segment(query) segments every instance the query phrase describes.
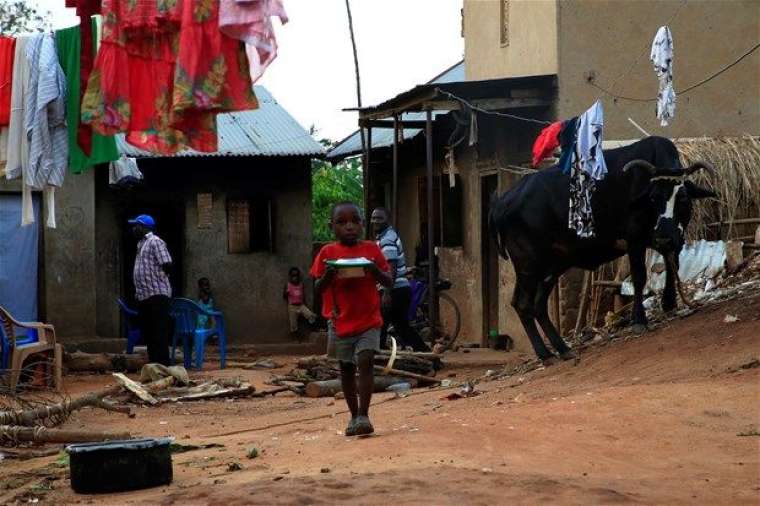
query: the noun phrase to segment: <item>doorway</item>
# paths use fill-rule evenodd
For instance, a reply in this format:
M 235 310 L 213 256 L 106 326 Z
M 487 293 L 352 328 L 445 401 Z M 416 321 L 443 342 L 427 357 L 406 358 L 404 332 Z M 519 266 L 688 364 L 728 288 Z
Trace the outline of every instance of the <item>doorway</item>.
M 119 223 L 125 223 L 130 219 L 142 214 L 147 214 L 153 217 L 156 222 L 155 234 L 165 241 L 172 259 L 172 269 L 169 277 L 174 298 L 184 295 L 184 279 L 183 262 L 184 240 L 184 206 L 182 202 L 168 202 L 160 203 L 147 201 L 140 202 L 132 202 L 123 209 Z M 128 300 L 131 307 L 135 306 L 133 275 L 134 263 L 137 252 L 137 240 L 132 236 L 131 227 L 126 226 L 122 237 L 123 253 L 123 274 L 124 300 Z
M 481 344 L 487 347 L 489 332 L 492 328 L 498 331 L 499 325 L 499 259 L 496 246 L 491 238 L 488 225 L 488 217 L 491 197 L 498 189 L 498 174 L 492 174 L 481 177 L 481 209 L 482 281 L 483 335 Z

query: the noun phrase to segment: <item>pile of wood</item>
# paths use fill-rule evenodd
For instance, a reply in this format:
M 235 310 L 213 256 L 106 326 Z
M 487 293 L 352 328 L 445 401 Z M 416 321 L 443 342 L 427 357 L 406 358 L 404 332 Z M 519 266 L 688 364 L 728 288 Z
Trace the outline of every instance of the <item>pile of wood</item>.
M 408 382 L 411 386 L 436 384 L 441 382 L 433 377 L 443 366 L 440 354 L 401 352 L 397 354 L 391 368 L 387 367 L 390 357 L 389 352 L 381 352 L 375 356 L 375 391 L 383 391 L 392 385 L 403 382 Z M 332 396 L 341 390 L 340 383 L 340 368 L 337 360 L 324 356 L 313 356 L 300 359 L 297 364 L 297 368 L 285 375 L 275 376 L 268 382 L 273 385 L 286 386 L 299 394 L 311 397 L 319 397 Z

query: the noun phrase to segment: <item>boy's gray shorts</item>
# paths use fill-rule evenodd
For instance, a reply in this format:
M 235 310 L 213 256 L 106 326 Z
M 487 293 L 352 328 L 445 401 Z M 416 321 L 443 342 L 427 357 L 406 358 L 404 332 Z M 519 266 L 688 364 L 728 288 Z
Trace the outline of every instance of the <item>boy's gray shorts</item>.
M 366 350 L 371 350 L 376 352 L 380 352 L 380 329 L 370 329 L 358 335 L 354 336 L 339 338 L 337 337 L 331 324 L 328 324 L 328 355 L 338 359 L 341 362 L 357 364 L 357 358 L 359 353 Z M 332 349 L 335 352 L 331 353 Z

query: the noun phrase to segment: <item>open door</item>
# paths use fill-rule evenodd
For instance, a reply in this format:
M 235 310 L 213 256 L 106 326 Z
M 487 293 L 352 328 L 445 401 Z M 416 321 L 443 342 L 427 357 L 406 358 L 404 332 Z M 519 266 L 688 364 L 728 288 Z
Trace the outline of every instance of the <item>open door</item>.
M 488 229 L 488 216 L 491 197 L 498 187 L 498 174 L 494 174 L 481 177 L 481 217 L 482 271 L 483 329 L 482 345 L 487 347 L 489 331 L 493 329 L 498 330 L 499 316 L 499 265 L 497 248 L 492 239 Z

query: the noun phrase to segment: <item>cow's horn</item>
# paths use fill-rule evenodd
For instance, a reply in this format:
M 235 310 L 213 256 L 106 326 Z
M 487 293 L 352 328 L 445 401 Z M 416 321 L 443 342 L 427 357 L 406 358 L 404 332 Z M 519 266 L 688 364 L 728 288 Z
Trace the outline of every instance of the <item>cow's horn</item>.
M 646 169 L 653 177 L 657 172 L 657 168 L 646 160 L 638 159 L 628 162 L 623 168 L 623 173 L 627 172 L 633 168 L 640 167 Z
M 706 170 L 713 176 L 717 176 L 717 172 L 715 168 L 711 163 L 704 161 L 696 161 L 683 170 L 686 175 L 690 175 L 702 169 Z

